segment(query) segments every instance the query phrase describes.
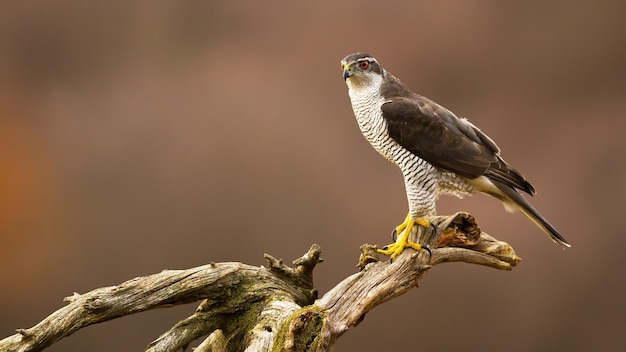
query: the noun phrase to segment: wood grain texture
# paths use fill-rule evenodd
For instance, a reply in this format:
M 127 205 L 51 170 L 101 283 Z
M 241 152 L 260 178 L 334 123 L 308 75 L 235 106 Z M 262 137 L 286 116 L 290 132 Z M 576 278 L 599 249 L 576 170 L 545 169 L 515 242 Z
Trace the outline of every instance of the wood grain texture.
M 362 245 L 358 272 L 345 279 L 319 299 L 312 278 L 313 269 L 321 260 L 321 248 L 314 244 L 306 254 L 294 261 L 292 268 L 266 253 L 267 267 L 255 267 L 239 263 L 213 263 L 185 270 L 166 270 L 157 274 L 133 279 L 116 286 L 100 288 L 84 294 L 77 293 L 65 299 L 68 304 L 29 329 L 18 329 L 17 333 L 0 341 L 0 351 L 39 351 L 86 326 L 151 309 L 201 301 L 195 313 L 179 322 L 148 345 L 145 351 L 174 351 L 187 349 L 194 340 L 203 339 L 195 351 L 331 351 L 337 339 L 351 327 L 358 325 L 367 312 L 417 286 L 419 279 L 433 266 L 446 262 L 462 262 L 484 265 L 503 270 L 511 270 L 520 260 L 509 245 L 481 232 L 474 218 L 465 212 L 449 216 L 441 216 L 430 219 L 438 231 L 415 227 L 412 234 L 413 240 L 429 247 L 430 251 L 406 250 L 393 261 L 380 261 L 373 245 Z

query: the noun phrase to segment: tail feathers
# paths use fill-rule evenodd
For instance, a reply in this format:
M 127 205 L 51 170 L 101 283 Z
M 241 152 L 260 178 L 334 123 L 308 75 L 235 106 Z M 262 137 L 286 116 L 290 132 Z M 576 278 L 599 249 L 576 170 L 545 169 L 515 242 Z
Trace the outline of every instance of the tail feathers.
M 505 201 L 505 205 L 512 206 L 528 218 L 546 233 L 551 239 L 554 242 L 565 248 L 572 247 L 563 236 L 520 194 L 514 189 L 498 181 L 491 179 L 491 182 L 507 197 L 502 201 Z

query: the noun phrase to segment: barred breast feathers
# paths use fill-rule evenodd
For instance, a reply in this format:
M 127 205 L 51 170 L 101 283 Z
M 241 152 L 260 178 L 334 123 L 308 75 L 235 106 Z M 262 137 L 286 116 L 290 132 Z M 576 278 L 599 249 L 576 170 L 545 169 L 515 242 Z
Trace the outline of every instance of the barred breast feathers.
M 379 90 L 384 77 L 378 75 L 373 75 L 369 77 L 374 81 L 362 86 L 350 86 L 349 93 L 354 113 L 361 132 L 376 151 L 401 169 L 405 180 L 409 183 L 415 182 L 417 187 L 422 187 L 438 194 L 449 194 L 461 197 L 472 193 L 473 187 L 454 174 L 443 172 L 402 147 L 389 136 L 387 124 L 383 116 L 381 108 L 386 101 Z M 432 179 L 427 184 L 422 184 L 425 180 L 423 176 L 415 177 L 420 169 L 422 174 L 430 174 Z

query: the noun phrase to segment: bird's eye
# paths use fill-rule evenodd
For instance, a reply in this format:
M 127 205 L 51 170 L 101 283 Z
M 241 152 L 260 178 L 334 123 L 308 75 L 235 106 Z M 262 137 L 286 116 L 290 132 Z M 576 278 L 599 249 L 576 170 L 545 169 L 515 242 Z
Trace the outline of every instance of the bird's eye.
M 367 69 L 369 66 L 369 61 L 362 61 L 360 62 L 359 63 L 359 67 L 362 69 Z

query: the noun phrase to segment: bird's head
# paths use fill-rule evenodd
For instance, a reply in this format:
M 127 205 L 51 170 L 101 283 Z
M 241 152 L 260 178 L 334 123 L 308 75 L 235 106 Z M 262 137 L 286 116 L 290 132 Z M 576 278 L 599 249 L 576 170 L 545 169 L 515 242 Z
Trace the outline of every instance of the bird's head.
M 363 53 L 353 53 L 341 60 L 341 68 L 343 72 L 343 77 L 350 89 L 374 88 L 380 85 L 384 74 L 384 70 L 373 56 Z

